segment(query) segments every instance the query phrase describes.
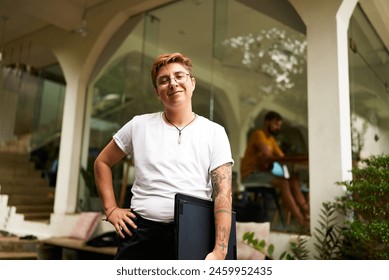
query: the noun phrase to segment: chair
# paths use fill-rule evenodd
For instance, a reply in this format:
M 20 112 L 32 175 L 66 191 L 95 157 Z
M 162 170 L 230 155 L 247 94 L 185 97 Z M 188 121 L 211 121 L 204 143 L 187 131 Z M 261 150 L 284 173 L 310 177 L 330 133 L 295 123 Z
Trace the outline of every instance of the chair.
M 244 192 L 248 195 L 251 193 L 254 195 L 254 201 L 259 202 L 261 211 L 264 217 L 264 221 L 271 221 L 269 214 L 269 212 L 271 205 L 272 200 L 276 206 L 276 209 L 280 217 L 281 222 L 284 227 L 285 223 L 281 207 L 279 201 L 279 197 L 277 192 L 275 188 L 270 184 L 254 182 L 248 183 L 241 183 L 245 188 Z

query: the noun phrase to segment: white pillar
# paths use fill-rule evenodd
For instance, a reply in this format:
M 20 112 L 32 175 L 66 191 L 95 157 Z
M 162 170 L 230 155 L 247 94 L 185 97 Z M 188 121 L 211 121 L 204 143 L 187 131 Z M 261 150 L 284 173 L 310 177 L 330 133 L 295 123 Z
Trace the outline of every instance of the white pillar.
M 343 193 L 341 189 L 335 182 L 351 179 L 351 168 L 352 164 L 351 157 L 350 112 L 348 62 L 348 37 L 347 32 L 350 18 L 358 0 L 289 0 L 306 24 L 307 32 L 308 103 L 309 153 L 310 187 L 311 223 L 311 231 L 317 226 L 322 202 L 332 201 Z
M 80 169 L 81 144 L 83 133 L 84 112 L 85 102 L 85 83 L 80 82 L 79 76 L 73 74 L 66 76 L 67 80 L 62 127 L 58 170 L 54 210 L 54 214 L 74 213 L 76 209 Z M 73 69 L 73 73 L 79 73 L 80 67 L 77 69 Z M 65 67 L 64 72 L 69 74 L 70 70 Z

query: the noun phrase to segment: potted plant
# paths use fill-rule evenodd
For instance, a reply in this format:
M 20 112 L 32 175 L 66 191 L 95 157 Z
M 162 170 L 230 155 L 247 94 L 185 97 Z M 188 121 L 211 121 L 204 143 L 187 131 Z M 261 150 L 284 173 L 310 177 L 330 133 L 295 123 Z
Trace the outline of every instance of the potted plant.
M 319 220 L 319 227 L 315 228 L 313 235 L 314 241 L 314 253 L 309 251 L 306 239 L 300 236 L 295 243 L 291 241 L 289 250 L 280 255 L 280 259 L 308 259 L 312 254 L 314 259 L 342 259 L 385 260 L 389 259 L 389 155 L 379 155 L 361 160 L 361 165 L 352 169 L 353 177 L 351 181 L 338 182 L 337 184 L 346 188 L 346 194 L 332 202 L 323 203 Z M 264 253 L 265 244 L 255 239 L 252 233 L 246 233 L 243 238 L 250 246 Z
M 389 156 L 385 155 L 378 155 L 365 159 L 361 161 L 362 165 L 354 167 L 352 171 L 354 180 L 337 183 L 347 189 L 347 194 L 343 197 L 339 199 L 346 218 L 345 227 L 343 232 L 344 240 L 342 246 L 343 259 L 389 259 Z

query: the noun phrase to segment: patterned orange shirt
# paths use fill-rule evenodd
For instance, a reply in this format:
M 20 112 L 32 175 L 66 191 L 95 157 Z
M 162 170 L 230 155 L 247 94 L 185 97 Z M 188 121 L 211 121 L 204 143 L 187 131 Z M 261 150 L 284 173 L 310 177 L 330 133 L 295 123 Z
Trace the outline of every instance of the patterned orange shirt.
M 284 154 L 278 145 L 275 138 L 272 136 L 267 136 L 263 130 L 255 130 L 250 136 L 243 159 L 242 159 L 240 168 L 241 170 L 241 179 L 243 179 L 252 173 L 259 170 L 266 171 L 270 171 L 271 167 L 269 163 L 265 159 L 260 147 L 264 144 L 266 145 L 269 151 L 272 156 L 278 156 L 282 157 Z

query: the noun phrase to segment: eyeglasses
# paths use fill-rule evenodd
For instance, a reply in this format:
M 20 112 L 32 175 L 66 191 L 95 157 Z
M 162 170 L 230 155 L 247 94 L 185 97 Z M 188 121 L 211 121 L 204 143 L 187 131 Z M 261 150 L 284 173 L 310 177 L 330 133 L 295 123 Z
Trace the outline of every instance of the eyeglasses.
M 171 81 L 173 79 L 179 84 L 184 84 L 187 82 L 188 78 L 189 75 L 190 77 L 190 74 L 183 72 L 176 72 L 175 74 L 174 72 L 174 77 L 172 78 L 165 76 L 160 77 L 157 81 L 157 85 L 160 86 L 167 86 Z

